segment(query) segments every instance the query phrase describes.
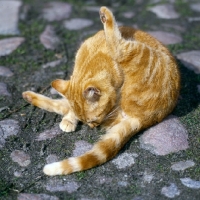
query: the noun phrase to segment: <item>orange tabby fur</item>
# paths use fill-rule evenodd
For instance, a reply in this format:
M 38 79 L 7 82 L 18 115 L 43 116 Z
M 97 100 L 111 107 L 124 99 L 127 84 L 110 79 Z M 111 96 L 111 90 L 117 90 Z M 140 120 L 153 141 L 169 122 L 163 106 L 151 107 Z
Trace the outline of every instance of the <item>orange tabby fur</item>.
M 79 120 L 87 124 L 91 127 L 101 125 L 106 128 L 106 134 L 95 144 L 91 150 L 78 157 L 74 157 L 58 162 L 46 165 L 43 170 L 46 175 L 56 175 L 67 174 L 88 169 L 104 163 L 115 156 L 127 141 L 135 134 L 139 131 L 161 121 L 165 117 L 172 111 L 176 104 L 179 93 L 180 83 L 179 72 L 175 61 L 167 49 L 158 41 L 148 34 L 130 27 L 118 27 L 111 11 L 105 7 L 101 7 L 100 12 L 100 17 L 104 27 L 104 31 L 100 31 L 92 37 L 86 40 L 81 46 L 76 55 L 74 71 L 69 81 L 58 80 L 52 81 L 52 86 L 65 98 L 54 100 L 39 94 L 29 91 L 23 93 L 23 97 L 32 104 L 40 108 L 63 115 L 63 118 L 60 124 L 62 130 L 67 132 L 74 131 Z

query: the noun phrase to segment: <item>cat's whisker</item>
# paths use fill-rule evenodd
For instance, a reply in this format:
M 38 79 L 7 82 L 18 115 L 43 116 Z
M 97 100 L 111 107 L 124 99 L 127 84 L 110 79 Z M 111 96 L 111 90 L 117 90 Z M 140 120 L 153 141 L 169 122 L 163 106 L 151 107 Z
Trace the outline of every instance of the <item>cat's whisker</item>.
M 114 116 L 112 115 L 116 114 L 116 112 L 118 108 L 115 109 L 108 114 L 107 117 Z
M 119 106 L 117 106 L 117 107 L 113 109 L 110 113 L 107 114 L 103 121 L 107 120 L 108 119 L 113 119 L 111 117 L 115 118 L 115 114 L 116 115 L 119 108 Z

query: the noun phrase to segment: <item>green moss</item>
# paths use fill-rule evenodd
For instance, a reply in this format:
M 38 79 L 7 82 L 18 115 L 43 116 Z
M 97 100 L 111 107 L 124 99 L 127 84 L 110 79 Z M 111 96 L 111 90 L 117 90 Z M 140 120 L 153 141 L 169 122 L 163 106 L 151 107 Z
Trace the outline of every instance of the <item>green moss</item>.
M 131 184 L 133 185 L 130 185 L 126 191 L 128 192 L 126 193 L 131 193 L 135 195 L 137 195 L 141 194 L 141 189 L 135 184 Z
M 86 176 L 86 172 L 84 171 L 80 172 L 77 172 L 76 175 L 78 180 L 81 180 L 85 178 Z
M 184 0 L 176 0 L 175 3 L 175 7 L 178 13 L 182 14 L 180 15 L 184 17 L 189 16 L 193 13 L 192 12 L 190 8 L 189 3 Z
M 11 192 L 12 187 L 13 189 L 13 184 L 11 183 L 6 183 L 4 180 L 0 179 L 0 198 L 4 198 L 10 194 Z

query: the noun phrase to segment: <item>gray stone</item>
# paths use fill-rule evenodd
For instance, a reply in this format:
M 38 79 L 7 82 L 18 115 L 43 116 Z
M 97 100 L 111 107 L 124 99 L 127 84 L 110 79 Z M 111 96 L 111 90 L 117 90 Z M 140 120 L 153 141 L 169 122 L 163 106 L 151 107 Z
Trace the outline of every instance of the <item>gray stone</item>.
M 3 134 L 4 138 L 6 138 L 12 135 L 17 135 L 19 131 L 20 128 L 19 125 L 18 121 L 11 119 L 6 119 L 1 121 L 0 122 L 0 126 L 4 134 L 4 136 Z
M 191 9 L 195 11 L 200 12 L 200 3 L 195 3 L 190 5 Z
M 93 23 L 93 21 L 88 19 L 78 18 L 72 18 L 74 19 L 66 20 L 64 22 L 64 27 L 69 30 L 78 30 L 91 26 Z
M 140 147 L 144 149 L 148 150 L 152 153 L 158 155 L 165 155 L 182 150 L 184 150 L 188 148 L 188 143 L 187 139 L 188 139 L 187 131 L 180 122 L 177 117 L 170 115 L 172 116 L 169 116 L 164 120 L 160 123 L 146 130 L 139 139 L 140 141 Z
M 200 94 L 200 85 L 197 85 L 197 89 Z
M 59 198 L 55 196 L 51 196 L 46 194 L 32 194 L 24 193 L 20 193 L 17 198 L 17 200 L 59 200 Z
M 135 158 L 139 156 L 138 155 L 134 153 L 122 153 L 112 160 L 112 163 L 119 169 L 124 169 L 124 168 L 132 166 L 135 162 Z
M 13 76 L 13 72 L 9 71 L 11 70 L 6 67 L 2 66 L 0 66 L 0 76 L 8 77 Z
M 188 20 L 189 22 L 200 21 L 200 17 L 188 17 Z
M 162 1 L 160 0 L 151 0 L 152 5 L 153 4 L 160 3 Z
M 135 13 L 131 11 L 127 12 L 124 12 L 122 16 L 129 19 L 134 17 L 135 15 Z
M 182 169 L 182 171 L 186 169 L 194 166 L 195 164 L 193 161 L 189 160 L 185 161 L 181 161 L 176 163 L 171 166 L 172 170 L 177 171 L 181 171 Z
M 181 36 L 180 36 L 176 34 L 162 31 L 148 31 L 148 33 L 152 35 L 154 37 L 160 41 L 164 44 L 166 45 L 179 43 L 183 41 L 182 40 Z
M 9 107 L 7 106 L 2 107 L 0 108 L 0 112 L 1 112 L 5 110 L 9 110 Z
M 86 197 L 82 197 L 79 199 L 77 200 L 103 200 L 105 199 L 99 198 L 94 198 Z
M 131 200 L 144 200 L 143 197 L 139 196 L 135 197 Z
M 127 187 L 128 186 L 128 182 L 126 181 L 119 181 L 118 184 L 120 187 Z
M 99 12 L 100 8 L 100 6 L 85 6 L 84 9 L 88 11 L 97 12 Z
M 175 10 L 173 6 L 174 5 L 168 4 L 163 4 L 161 5 L 157 5 L 149 8 L 148 10 L 156 14 L 157 16 L 157 17 L 165 19 L 174 19 L 179 18 L 179 15 Z
M 11 34 L 9 35 L 19 34 L 18 25 L 18 20 L 19 10 L 22 4 L 21 1 L 17 0 L 1 0 L 0 3 L 0 11 L 1 15 L 0 20 L 0 34 L 5 34 L 3 35 Z
M 169 198 L 173 198 L 181 194 L 180 193 L 180 192 L 176 185 L 173 183 L 171 183 L 169 187 L 166 186 L 162 188 L 161 193 L 162 194 L 167 197 Z
M 132 199 L 130 200 L 146 200 L 141 196 L 137 196 Z
M 54 50 L 60 42 L 60 39 L 56 36 L 53 26 L 49 25 L 47 26 L 46 27 L 44 31 L 40 36 L 40 41 L 44 46 L 46 49 L 50 49 Z
M 153 174 L 147 173 L 145 170 L 143 177 L 144 184 L 145 183 L 149 183 L 153 180 L 154 176 Z
M 170 24 L 162 24 L 162 26 L 168 28 L 171 32 L 171 29 L 173 29 L 180 32 L 185 32 L 186 28 L 182 26 L 178 25 Z
M 73 151 L 72 156 L 77 157 L 75 156 L 79 156 L 83 154 L 87 151 L 89 151 L 92 147 L 93 146 L 89 143 L 85 141 L 81 140 L 76 142 L 75 143 L 75 149 Z
M 57 162 L 58 161 L 58 157 L 56 155 L 52 154 L 48 155 L 48 157 L 46 159 L 47 164 L 54 163 L 52 162 Z
M 31 163 L 30 156 L 23 151 L 19 150 L 14 150 L 11 154 L 10 156 L 13 162 L 17 162 L 21 167 L 26 167 Z
M 2 39 L 0 41 L 0 57 L 3 56 L 8 55 L 18 48 L 18 46 L 22 44 L 24 42 L 24 38 L 22 37 L 12 37 L 14 38 L 10 38 Z
M 61 76 L 65 76 L 65 72 L 63 71 L 58 71 L 54 73 L 56 74 L 55 75 Z
M 5 83 L 1 82 L 0 82 L 0 92 L 1 96 L 10 96 L 12 95 L 8 92 L 7 88 L 7 85 Z
M 62 131 L 60 129 L 58 124 L 55 124 L 54 127 L 53 127 L 50 129 L 46 130 L 43 132 L 39 134 L 39 136 L 34 140 L 40 141 L 44 140 L 51 139 L 62 133 Z
M 52 95 L 59 94 L 54 88 L 50 88 L 50 92 Z
M 169 0 L 170 1 L 168 2 L 173 4 L 177 1 L 175 0 Z M 187 2 L 189 0 L 183 0 L 183 2 Z
M 179 59 L 184 63 L 187 68 L 193 70 L 196 74 L 200 74 L 200 51 L 196 50 L 191 51 L 178 54 L 177 57 Z
M 196 189 L 200 189 L 200 181 L 196 181 L 191 179 L 192 178 L 182 178 L 180 179 L 182 183 L 182 184 L 188 187 L 189 188 Z
M 80 187 L 78 183 L 72 180 L 66 181 L 65 181 L 58 179 L 50 179 L 46 186 L 46 190 L 53 192 L 62 192 L 67 191 L 68 193 L 72 193 L 78 190 L 79 186 Z
M 46 19 L 46 20 L 51 22 L 54 21 L 59 21 L 65 19 L 69 17 L 72 11 L 72 6 L 68 3 L 61 2 L 55 1 L 56 2 L 51 2 L 47 3 L 44 9 L 43 10 L 43 14 L 42 14 L 44 19 Z
M 21 9 L 21 11 L 19 17 L 21 20 L 26 20 L 27 16 L 28 13 L 31 8 L 31 6 L 27 4 L 28 5 L 23 5 Z
M 0 121 L 0 148 L 3 148 L 5 144 L 6 141 L 4 140 L 10 136 L 15 135 L 17 135 L 20 129 L 18 121 L 11 119 L 8 119 Z
M 102 185 L 105 184 L 111 184 L 113 182 L 113 178 L 110 177 L 100 176 L 96 178 L 97 185 L 98 184 Z
M 14 174 L 15 177 L 22 177 L 22 172 L 18 171 L 15 171 Z
M 44 69 L 49 67 L 52 68 L 57 66 L 61 64 L 62 62 L 63 64 L 65 60 L 64 59 L 60 59 L 58 60 L 52 61 L 42 65 L 42 69 L 43 67 Z

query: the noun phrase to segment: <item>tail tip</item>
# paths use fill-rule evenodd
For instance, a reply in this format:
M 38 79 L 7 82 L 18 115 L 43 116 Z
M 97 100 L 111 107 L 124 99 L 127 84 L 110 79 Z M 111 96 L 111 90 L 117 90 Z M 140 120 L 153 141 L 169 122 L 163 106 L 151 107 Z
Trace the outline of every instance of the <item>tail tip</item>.
M 62 166 L 60 162 L 53 162 L 55 163 L 48 164 L 44 166 L 43 170 L 44 174 L 49 175 L 47 176 L 61 175 L 63 173 Z

